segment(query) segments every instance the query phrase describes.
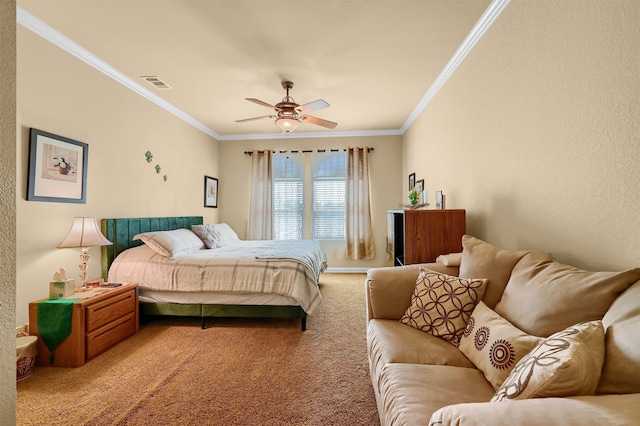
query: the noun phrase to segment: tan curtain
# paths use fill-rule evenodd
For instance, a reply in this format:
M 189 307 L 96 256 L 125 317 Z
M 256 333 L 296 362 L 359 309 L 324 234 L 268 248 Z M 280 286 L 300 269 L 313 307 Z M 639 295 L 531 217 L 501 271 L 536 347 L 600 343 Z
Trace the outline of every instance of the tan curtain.
M 249 232 L 249 240 L 268 240 L 272 239 L 273 218 L 272 207 L 272 198 L 273 193 L 272 184 L 272 170 L 271 151 L 266 150 L 262 151 L 253 151 L 251 156 L 252 160 L 251 185 Z
M 370 203 L 368 152 L 368 147 L 362 148 L 349 148 L 347 155 L 346 188 L 346 223 L 347 257 L 351 259 L 369 259 L 375 257 L 375 251 L 371 220 Z

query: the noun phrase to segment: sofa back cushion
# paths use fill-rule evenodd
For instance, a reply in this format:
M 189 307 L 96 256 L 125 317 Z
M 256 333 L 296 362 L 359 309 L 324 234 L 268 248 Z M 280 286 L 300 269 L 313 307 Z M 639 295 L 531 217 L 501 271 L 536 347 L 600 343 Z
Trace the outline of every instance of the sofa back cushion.
M 640 278 L 640 267 L 623 272 L 592 272 L 556 262 L 546 253 L 535 251 L 527 254 L 516 264 L 500 301 L 496 306 L 495 311 L 517 327 L 530 334 L 545 337 L 578 323 L 602 319 L 613 301 L 632 284 Z
M 636 282 L 618 298 L 614 301 L 602 320 L 606 332 L 605 341 L 605 350 L 606 356 L 597 393 L 607 394 L 616 393 L 624 394 L 629 393 L 640 393 L 640 282 Z
M 465 234 L 462 238 L 463 251 L 460 266 L 459 277 L 464 278 L 483 278 L 487 279 L 487 286 L 483 300 L 486 305 L 493 309 L 500 299 L 511 274 L 513 267 L 528 251 L 521 251 L 505 250 L 492 245 L 474 237 Z

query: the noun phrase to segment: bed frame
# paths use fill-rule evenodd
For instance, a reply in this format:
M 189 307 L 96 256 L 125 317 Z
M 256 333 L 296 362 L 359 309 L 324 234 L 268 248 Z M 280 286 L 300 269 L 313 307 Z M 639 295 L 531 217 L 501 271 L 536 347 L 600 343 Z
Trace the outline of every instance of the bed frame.
M 306 323 L 307 313 L 299 306 L 232 305 L 216 304 L 188 304 L 166 303 L 152 303 L 140 302 L 140 313 L 147 315 L 157 315 L 198 317 L 202 318 L 202 329 L 206 328 L 206 317 L 238 317 L 261 318 L 300 318 L 302 331 L 306 330 Z M 101 219 L 101 231 L 114 245 L 102 247 L 102 278 L 107 279 L 109 267 L 118 254 L 129 248 L 141 245 L 141 241 L 132 239 L 135 235 L 143 232 L 173 230 L 178 229 L 191 229 L 192 225 L 203 224 L 203 216 L 184 216 L 180 217 L 126 218 Z

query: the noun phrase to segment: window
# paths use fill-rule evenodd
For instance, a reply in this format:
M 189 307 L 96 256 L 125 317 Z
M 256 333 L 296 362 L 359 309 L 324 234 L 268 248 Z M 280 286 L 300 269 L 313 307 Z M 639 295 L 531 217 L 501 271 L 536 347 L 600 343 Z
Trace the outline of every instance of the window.
M 297 154 L 282 154 L 278 153 L 273 156 L 273 234 L 275 240 L 301 239 L 305 238 L 304 207 L 304 156 Z
M 331 152 L 327 153 L 312 153 L 312 168 L 311 235 L 313 239 L 326 240 L 345 240 L 345 212 L 346 204 L 345 200 L 346 186 L 346 154 L 342 152 Z
M 345 240 L 346 153 L 342 152 L 303 154 L 279 153 L 273 155 L 273 218 L 274 240 L 311 238 L 321 240 Z

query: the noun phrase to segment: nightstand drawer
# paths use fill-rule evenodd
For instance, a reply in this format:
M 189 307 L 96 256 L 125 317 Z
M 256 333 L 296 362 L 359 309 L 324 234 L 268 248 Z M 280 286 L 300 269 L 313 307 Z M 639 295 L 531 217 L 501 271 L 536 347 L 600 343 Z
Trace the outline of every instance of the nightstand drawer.
M 131 313 L 110 323 L 106 326 L 86 335 L 86 360 L 92 359 L 92 358 L 121 341 L 136 333 L 136 320 L 135 313 Z
M 89 333 L 125 315 L 135 312 L 136 306 L 136 298 L 134 288 L 130 291 L 122 294 L 105 301 L 88 306 L 85 313 L 86 317 L 86 332 Z

